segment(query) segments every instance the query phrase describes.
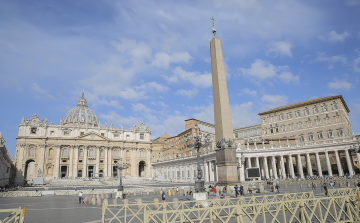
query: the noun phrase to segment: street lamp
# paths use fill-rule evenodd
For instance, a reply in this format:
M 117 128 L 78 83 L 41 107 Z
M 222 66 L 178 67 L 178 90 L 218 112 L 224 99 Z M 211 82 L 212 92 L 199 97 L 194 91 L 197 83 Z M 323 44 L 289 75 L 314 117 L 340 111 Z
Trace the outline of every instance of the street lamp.
M 123 169 L 127 169 L 128 168 L 128 164 L 127 163 L 123 164 L 122 161 L 122 159 L 120 159 L 121 164 L 120 162 L 120 164 L 118 163 L 115 164 L 115 167 L 120 170 L 120 183 L 118 189 L 118 191 L 123 191 L 124 189 L 123 190 L 122 179 L 122 171 Z
M 195 192 L 200 193 L 205 191 L 204 181 L 202 179 L 202 171 L 200 165 L 200 148 L 203 147 L 203 148 L 209 145 L 210 139 L 210 134 L 208 134 L 204 136 L 199 134 L 200 129 L 199 129 L 198 125 L 195 125 L 195 136 L 192 138 L 188 133 L 185 138 L 186 146 L 186 147 L 191 148 L 189 147 L 194 147 L 197 151 L 197 179 L 195 182 Z M 191 140 L 193 140 L 193 144 L 189 144 Z

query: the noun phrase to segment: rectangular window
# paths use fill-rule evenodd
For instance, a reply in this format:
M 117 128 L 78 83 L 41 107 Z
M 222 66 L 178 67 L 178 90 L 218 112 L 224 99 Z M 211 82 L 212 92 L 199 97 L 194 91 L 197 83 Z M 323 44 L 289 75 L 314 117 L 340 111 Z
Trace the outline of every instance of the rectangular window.
M 310 133 L 309 138 L 310 141 L 313 140 L 313 135 L 311 134 Z
M 50 131 L 50 135 L 53 136 L 54 134 L 55 136 L 54 131 Z
M 7 167 L 6 173 L 9 173 L 9 167 Z
M 318 112 L 318 108 L 316 106 L 313 110 L 314 114 L 317 114 Z
M 326 118 L 326 124 L 330 124 L 330 118 Z
M 338 116 L 335 117 L 336 122 L 339 122 L 340 121 L 340 117 Z
M 328 131 L 328 138 L 332 138 L 333 136 L 332 131 Z
M 333 104 L 332 105 L 332 109 L 334 110 L 338 109 L 338 105 L 335 103 Z
M 286 126 L 284 125 L 283 124 L 282 129 L 283 132 L 286 131 Z
M 300 116 L 300 111 L 296 111 L 295 115 L 296 113 L 296 117 L 300 117 L 301 115 Z
M 277 122 L 277 116 L 275 114 L 274 118 L 274 122 Z
M 322 132 L 319 132 L 318 134 L 318 138 L 321 139 L 323 139 L 323 135 Z
M 140 139 L 143 140 L 144 138 L 144 134 L 142 132 L 140 135 Z
M 301 122 L 298 123 L 298 128 L 301 129 L 303 127 Z
M 320 119 L 317 119 L 316 121 L 316 125 L 320 125 L 321 123 Z
M 288 119 L 291 119 L 292 117 L 292 113 L 288 113 L 287 115 Z
M 130 139 L 130 135 L 126 135 L 126 139 Z
M 305 109 L 304 112 L 305 115 L 309 115 L 309 110 L 307 109 Z
M 326 105 L 323 106 L 323 110 L 324 112 L 328 111 L 328 109 Z
M 312 125 L 311 121 L 308 121 L 307 124 L 308 127 L 311 127 Z
M 114 134 L 114 138 L 119 138 L 119 134 Z
M 272 123 L 272 117 L 270 115 L 269 119 L 269 123 Z
M 290 123 L 292 124 L 289 124 L 289 128 L 290 130 L 294 130 L 294 123 Z
M 280 114 L 279 118 L 280 120 L 284 120 L 284 115 L 282 114 Z
M 304 142 L 304 136 L 302 134 L 300 137 L 300 142 Z
M 343 136 L 343 130 L 342 129 L 338 129 L 338 136 Z
M 102 133 L 101 132 L 101 136 L 104 136 L 106 134 Z

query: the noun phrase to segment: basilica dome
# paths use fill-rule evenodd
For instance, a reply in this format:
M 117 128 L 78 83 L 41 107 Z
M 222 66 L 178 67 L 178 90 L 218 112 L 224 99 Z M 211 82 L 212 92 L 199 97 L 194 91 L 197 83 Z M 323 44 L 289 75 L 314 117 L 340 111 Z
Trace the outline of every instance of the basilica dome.
M 91 124 L 95 126 L 99 126 L 99 121 L 95 113 L 89 108 L 88 108 L 86 100 L 84 97 L 84 93 L 82 93 L 82 97 L 79 99 L 78 104 L 75 108 L 71 109 L 65 116 L 63 120 L 63 124 L 77 123 L 80 124 Z

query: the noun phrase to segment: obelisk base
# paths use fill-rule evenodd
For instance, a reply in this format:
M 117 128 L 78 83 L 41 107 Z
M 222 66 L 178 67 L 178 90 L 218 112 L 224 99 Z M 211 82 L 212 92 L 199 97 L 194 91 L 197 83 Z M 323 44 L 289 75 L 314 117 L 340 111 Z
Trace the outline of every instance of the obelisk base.
M 238 164 L 238 161 L 236 157 L 236 148 L 233 148 L 229 147 L 227 148 L 218 148 L 216 151 L 216 158 L 217 162 L 216 162 L 218 174 L 218 180 L 217 185 L 222 186 L 230 185 L 234 185 L 239 182 L 238 177 L 238 172 L 237 168 Z

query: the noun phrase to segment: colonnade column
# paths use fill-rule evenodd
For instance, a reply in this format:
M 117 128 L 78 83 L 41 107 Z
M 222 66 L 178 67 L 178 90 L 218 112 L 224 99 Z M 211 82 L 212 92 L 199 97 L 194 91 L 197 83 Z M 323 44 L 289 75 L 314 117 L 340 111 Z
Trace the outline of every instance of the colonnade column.
M 272 165 L 273 175 L 274 179 L 278 179 L 277 168 L 276 167 L 275 156 L 272 156 Z
M 268 165 L 267 158 L 266 155 L 263 159 L 263 164 L 266 178 L 269 179 L 270 177 L 269 176 Z
M 255 162 L 256 167 L 260 168 L 259 159 L 258 155 L 257 157 L 256 155 Z
M 350 157 L 349 152 L 348 148 L 347 150 L 346 148 L 345 153 L 348 167 L 349 175 L 354 175 L 353 164 Z
M 209 164 L 210 165 L 209 168 L 210 172 L 209 170 L 210 174 L 210 181 L 213 182 L 214 182 L 214 171 L 212 167 L 213 167 L 213 161 L 210 161 Z
M 112 174 L 112 151 L 113 147 L 111 147 L 113 146 L 109 147 L 108 154 L 109 152 L 108 156 L 109 154 L 108 160 L 109 158 L 108 169 L 108 176 L 110 177 L 114 176 Z
M 39 146 L 41 150 L 40 155 L 40 159 L 39 168 L 41 171 L 43 177 L 45 175 L 44 171 L 44 167 L 45 157 L 46 144 L 40 144 Z
M 281 167 L 282 177 L 285 178 L 286 176 L 286 172 L 285 167 L 284 158 L 281 154 L 280 159 L 280 163 Z
M 360 168 L 360 153 L 356 153 L 357 158 L 359 166 Z
M 338 175 L 341 176 L 345 175 L 343 173 L 343 172 L 339 156 L 338 151 L 334 151 L 336 159 L 338 171 Z
M 301 158 L 300 154 L 297 154 L 297 163 L 298 171 L 300 175 L 301 178 L 304 178 L 303 170 L 302 161 L 301 163 Z
M 88 146 L 84 146 L 84 153 L 83 168 L 83 177 L 87 177 L 87 154 Z
M 246 164 L 247 168 L 251 168 L 252 167 L 251 162 L 251 158 L 249 157 L 247 157 Z
M 105 158 L 104 169 L 103 174 L 104 172 L 104 177 L 108 177 L 108 149 L 109 147 L 107 146 L 105 147 L 104 148 Z
M 69 171 L 69 177 L 73 177 L 73 156 L 74 158 L 73 154 L 74 150 L 74 146 L 71 146 L 70 151 L 70 156 L 69 160 L 70 158 Z
M 204 161 L 204 182 L 209 182 L 209 170 L 208 163 L 210 163 L 206 161 L 205 163 Z M 185 177 L 181 175 L 181 178 Z
M 332 171 L 330 162 L 328 153 L 329 152 L 325 151 L 325 156 L 327 165 L 328 173 L 329 176 L 332 176 Z
M 316 157 L 317 167 L 318 173 L 320 177 L 323 176 L 322 171 L 320 160 L 318 152 L 315 153 Z
M 289 153 L 288 157 L 288 161 L 287 161 L 289 169 L 289 175 L 291 175 L 291 178 L 295 178 L 294 166 L 293 165 L 292 157 Z
M 74 177 L 78 177 L 78 158 L 79 152 L 78 150 L 79 146 L 74 146 L 75 148 L 75 160 L 74 160 L 75 162 L 73 170 L 73 175 Z
M 56 147 L 56 153 L 55 168 L 55 176 L 53 177 L 59 177 L 60 160 L 60 153 L 61 147 L 62 146 L 58 145 Z
M 308 174 L 311 176 L 313 176 L 312 165 L 311 166 L 311 161 L 309 153 L 306 153 L 307 166 Z

